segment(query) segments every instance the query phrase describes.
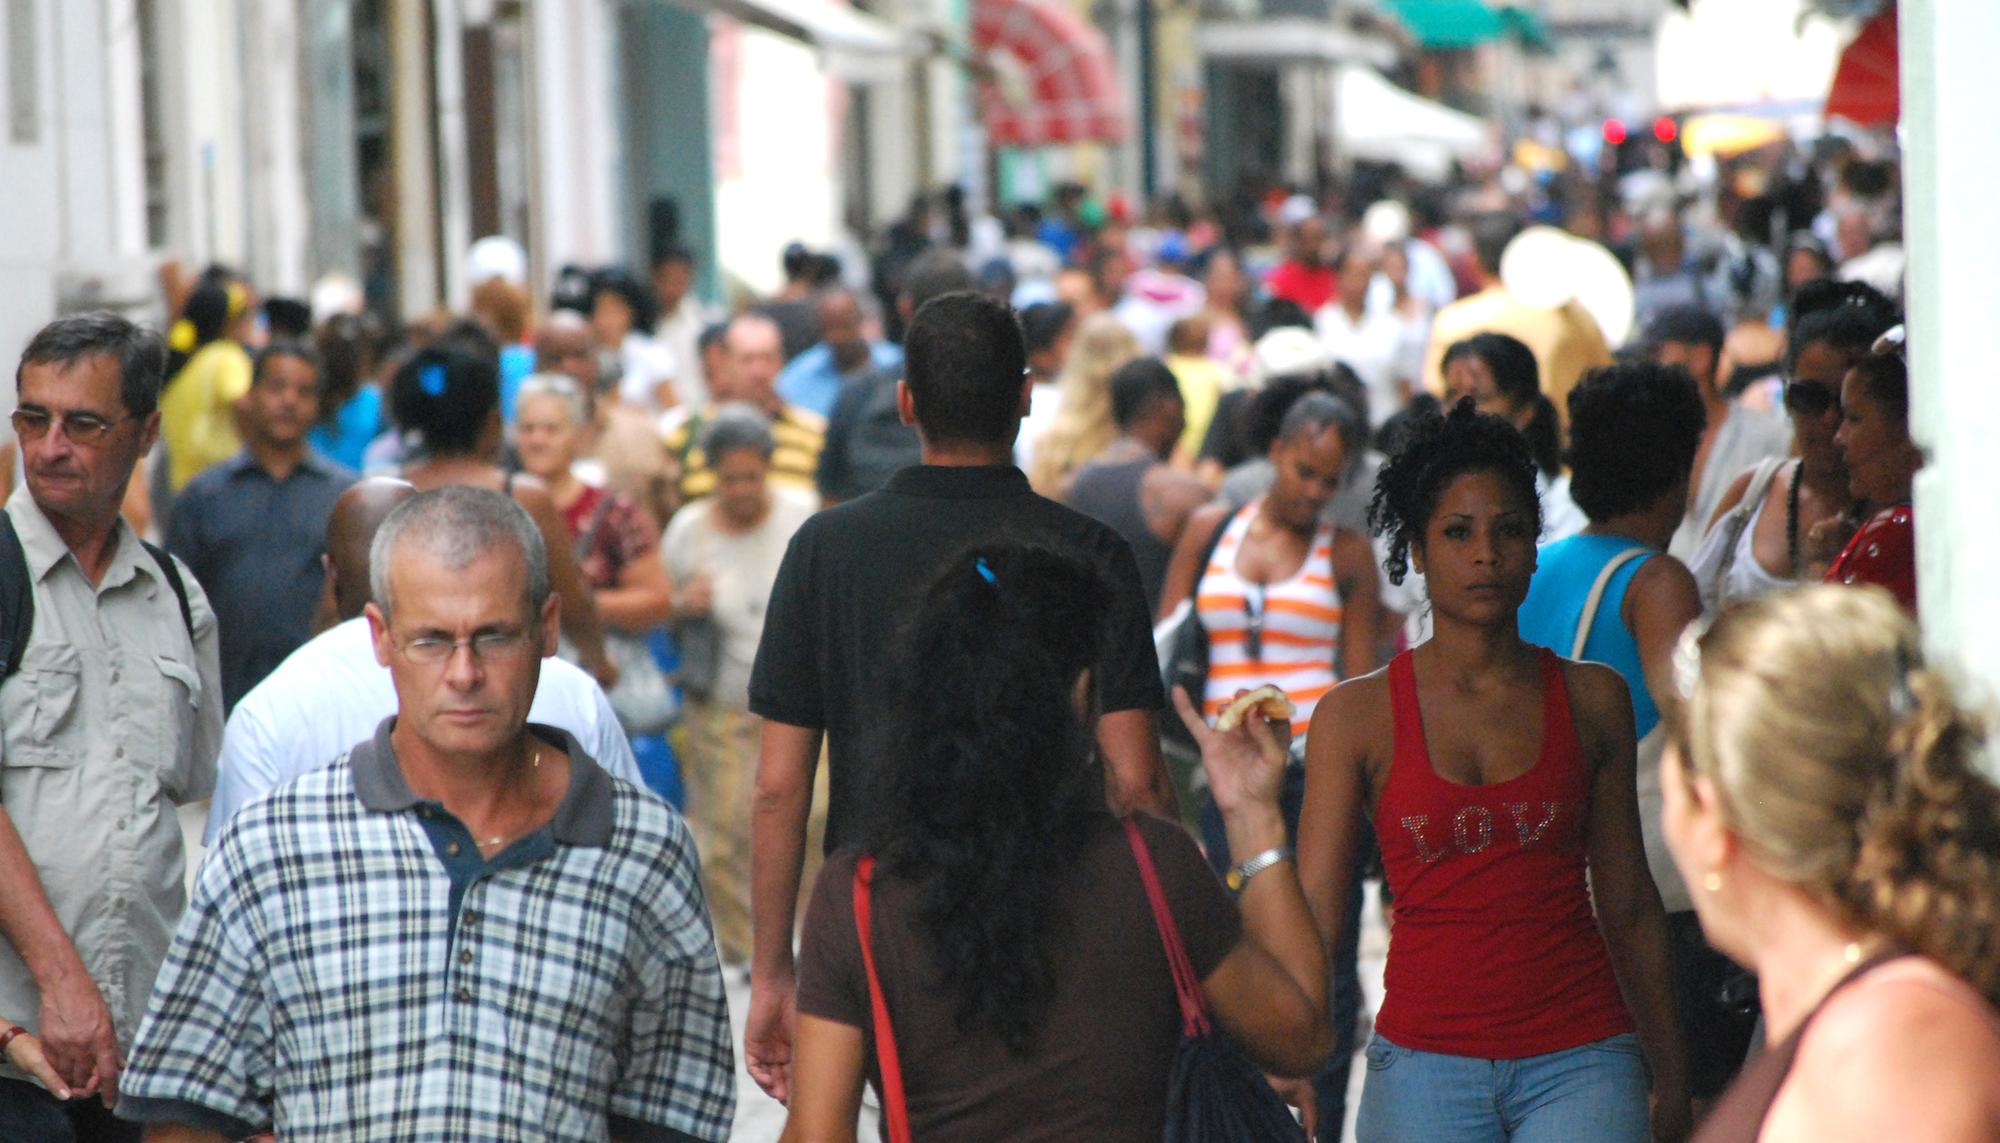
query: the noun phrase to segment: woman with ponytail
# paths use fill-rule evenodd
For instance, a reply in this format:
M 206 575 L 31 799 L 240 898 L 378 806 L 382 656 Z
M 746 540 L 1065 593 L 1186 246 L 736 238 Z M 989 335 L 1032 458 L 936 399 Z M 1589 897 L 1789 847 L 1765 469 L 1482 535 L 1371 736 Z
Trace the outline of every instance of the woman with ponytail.
M 1104 776 L 1093 747 L 1097 637 L 1111 588 L 1086 566 L 1041 547 L 992 544 L 955 559 L 916 604 L 901 648 L 905 699 L 884 713 L 888 751 L 859 848 L 840 848 L 826 862 L 808 908 L 799 962 L 798 1012 L 786 1141 L 855 1140 L 864 1079 L 877 1073 L 869 977 L 877 976 L 900 1067 L 912 1138 L 1158 1141 L 1162 1136 L 1181 1019 L 1171 972 L 1125 826 L 1106 810 Z M 1207 1005 L 1218 1025 L 1261 1067 L 1290 1076 L 1313 1072 L 1330 1050 L 1324 961 L 1289 853 L 1278 805 L 1288 731 L 1253 715 L 1229 733 L 1210 730 L 1178 690 L 1175 703 L 1199 745 L 1234 848 L 1257 855 L 1232 902 L 1188 835 L 1175 824 L 1142 814 L 1135 819 Z M 857 863 L 872 854 L 870 968 L 864 962 L 855 905 Z
M 1986 730 L 1923 659 L 1916 627 L 1886 593 L 1818 585 L 1769 596 L 1726 613 L 1709 631 L 1690 628 L 1674 657 L 1679 702 L 1670 714 L 1672 741 L 1661 762 L 1667 840 L 1711 942 L 1759 973 L 1769 1050 L 1746 1068 L 1697 1136 L 1698 1141 L 2000 1140 L 2000 835 L 2000 792 L 1978 771 Z
M 1541 389 L 1539 367 L 1533 351 L 1520 340 L 1504 333 L 1482 332 L 1448 346 L 1441 364 L 1446 386 L 1446 408 L 1470 396 L 1478 411 L 1502 417 L 1523 433 L 1536 466 L 1544 529 L 1543 542 L 1554 542 L 1582 530 L 1588 522 L 1569 495 L 1569 481 L 1562 471 L 1562 428 L 1557 408 Z

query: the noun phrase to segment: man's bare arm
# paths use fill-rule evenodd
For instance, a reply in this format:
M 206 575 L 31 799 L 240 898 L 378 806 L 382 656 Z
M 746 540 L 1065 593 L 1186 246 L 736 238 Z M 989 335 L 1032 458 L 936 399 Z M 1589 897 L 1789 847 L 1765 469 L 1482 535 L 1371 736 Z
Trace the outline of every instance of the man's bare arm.
M 752 823 L 752 907 L 753 919 L 752 994 L 745 1036 L 745 1065 L 762 1089 L 780 1101 L 788 1099 L 793 1019 L 796 986 L 793 935 L 804 860 L 814 777 L 823 731 L 765 720 L 755 786 Z
M 96 1093 L 101 1088 L 115 1101 L 115 1080 L 122 1065 L 108 1008 L 56 914 L 21 838 L 6 810 L 0 808 L 0 931 L 24 961 L 42 994 L 40 1038 L 51 1063 L 79 1096 Z

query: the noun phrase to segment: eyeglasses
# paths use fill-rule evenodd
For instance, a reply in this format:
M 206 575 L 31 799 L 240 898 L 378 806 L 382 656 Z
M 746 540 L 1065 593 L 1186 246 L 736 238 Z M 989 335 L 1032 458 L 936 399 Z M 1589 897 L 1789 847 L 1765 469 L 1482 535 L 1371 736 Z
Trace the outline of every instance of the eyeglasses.
M 1838 410 L 1841 404 L 1838 391 L 1831 386 L 1822 383 L 1793 381 L 1786 384 L 1783 396 L 1784 407 L 1795 416 L 1810 418 L 1821 416 L 1831 410 Z
M 475 661 L 484 663 L 508 661 L 519 657 L 529 646 L 529 638 L 525 632 L 485 632 L 460 641 L 432 636 L 419 637 L 396 645 L 399 651 L 413 662 L 429 665 L 442 663 L 452 658 L 460 646 L 468 647 Z
M 1247 658 L 1254 662 L 1261 662 L 1263 646 L 1262 640 L 1264 620 L 1264 592 L 1261 585 L 1254 585 L 1245 593 L 1244 606 L 1246 620 L 1245 635 L 1245 647 Z
M 16 436 L 24 440 L 40 440 L 59 419 L 64 436 L 74 444 L 92 445 L 98 442 L 112 429 L 126 422 L 139 419 L 135 414 L 112 419 L 88 412 L 68 412 L 60 416 L 39 407 L 29 406 L 16 409 L 10 417 Z

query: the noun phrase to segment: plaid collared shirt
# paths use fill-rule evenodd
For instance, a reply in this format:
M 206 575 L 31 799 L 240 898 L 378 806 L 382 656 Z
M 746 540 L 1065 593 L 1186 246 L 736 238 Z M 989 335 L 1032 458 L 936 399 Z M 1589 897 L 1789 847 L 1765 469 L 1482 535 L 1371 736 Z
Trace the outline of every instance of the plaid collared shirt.
M 466 827 L 439 805 L 412 795 L 389 746 L 390 721 L 333 766 L 309 773 L 237 815 L 203 865 L 122 1080 L 121 1115 L 192 1123 L 238 1138 L 271 1125 L 281 1138 L 343 1140 L 723 1140 L 734 1109 L 734 1070 L 724 989 L 687 829 L 666 804 L 604 774 L 563 731 L 532 728 L 571 755 L 571 786 L 549 825 L 485 860 Z

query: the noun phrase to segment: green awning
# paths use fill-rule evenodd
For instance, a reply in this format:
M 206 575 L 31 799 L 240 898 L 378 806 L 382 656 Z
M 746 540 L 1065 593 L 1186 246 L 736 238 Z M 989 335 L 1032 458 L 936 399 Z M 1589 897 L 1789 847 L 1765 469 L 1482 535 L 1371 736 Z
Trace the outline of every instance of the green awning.
M 1526 48 L 1542 52 L 1553 51 L 1554 46 L 1546 24 L 1541 15 L 1534 10 L 1516 5 L 1508 5 L 1500 10 L 1499 15 L 1506 32 Z
M 1422 48 L 1433 50 L 1451 50 L 1475 47 L 1499 37 L 1507 31 L 1500 13 L 1481 0 L 1387 0 L 1386 7 L 1408 30 Z

